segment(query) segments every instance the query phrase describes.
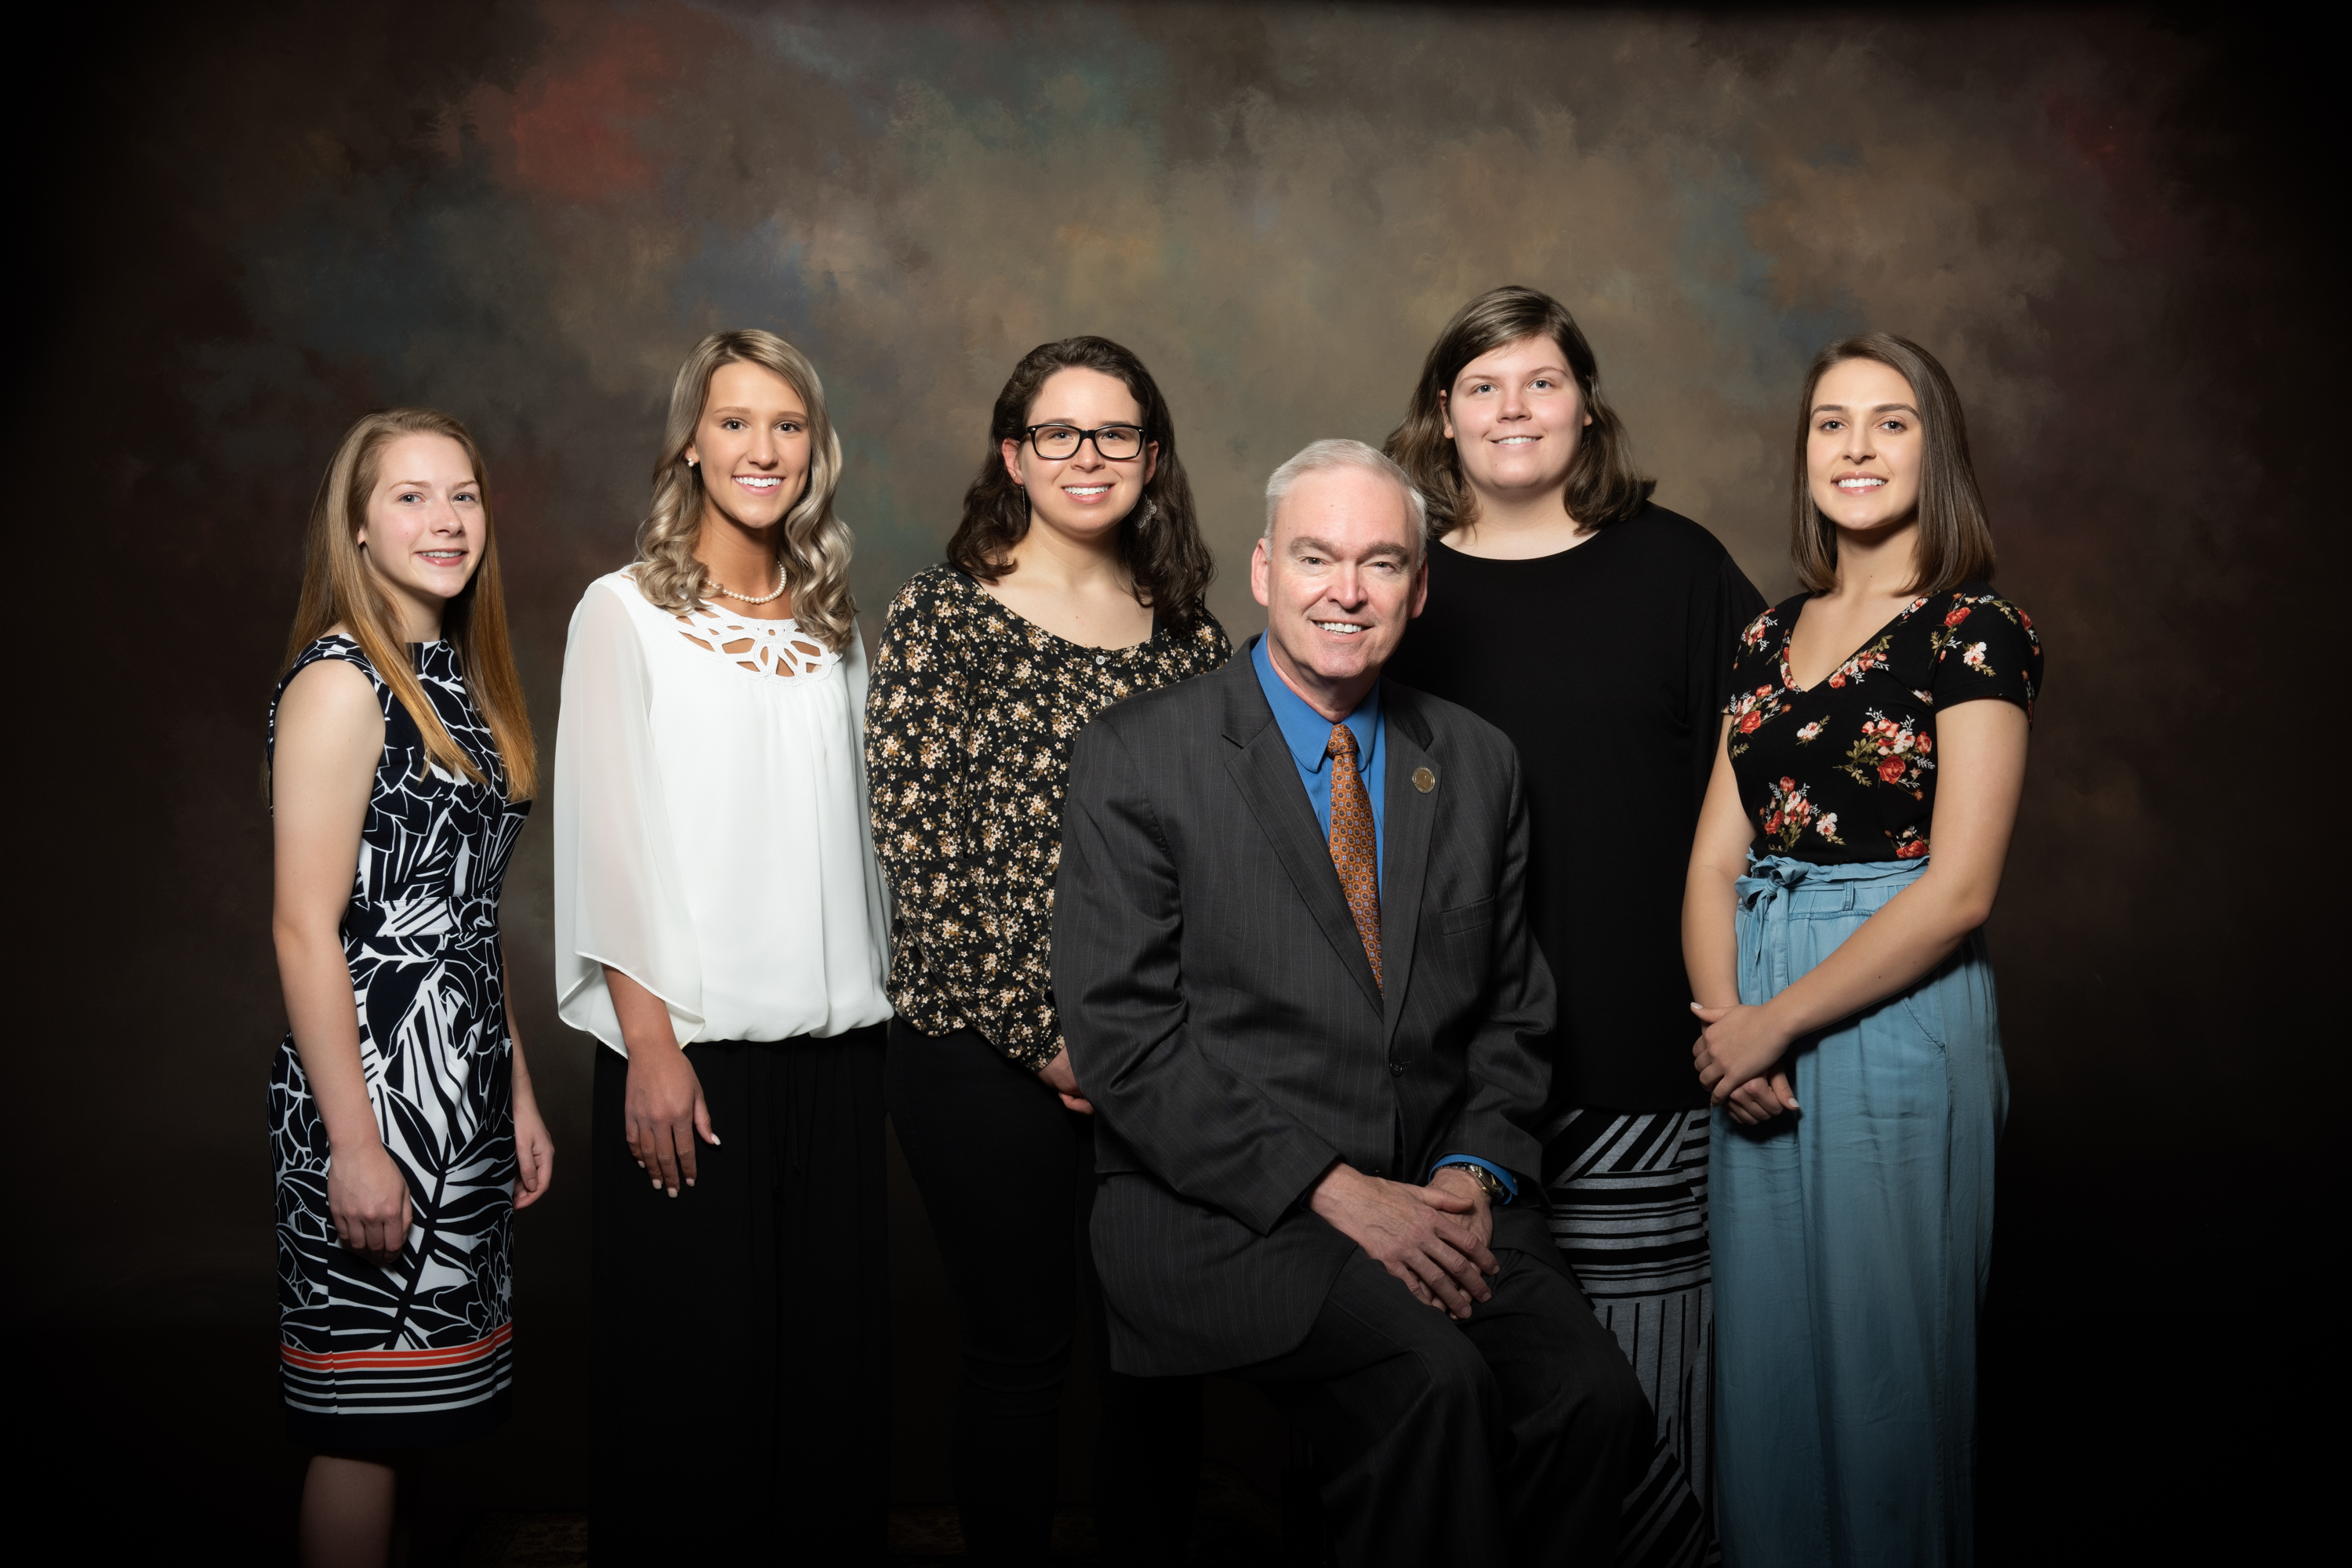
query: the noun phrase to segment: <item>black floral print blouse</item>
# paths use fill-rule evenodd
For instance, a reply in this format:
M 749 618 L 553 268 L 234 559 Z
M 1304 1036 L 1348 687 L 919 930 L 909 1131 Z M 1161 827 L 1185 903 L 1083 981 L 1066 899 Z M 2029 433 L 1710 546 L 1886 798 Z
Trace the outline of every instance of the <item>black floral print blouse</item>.
M 1228 636 L 1212 616 L 1179 630 L 1156 618 L 1150 640 L 1121 650 L 1088 647 L 1054 636 L 1003 605 L 961 570 L 943 564 L 917 574 L 891 603 L 872 671 L 866 732 L 874 841 L 896 908 L 888 994 L 908 1026 L 934 1036 L 970 1026 L 1013 1061 L 1034 1071 L 1064 1048 L 1050 985 L 1050 930 L 1070 747 L 1087 721 L 1112 703 L 1219 668 L 1232 653 Z
M 1818 863 L 1914 859 L 1927 855 L 1936 785 L 1936 712 L 1962 702 L 1994 698 L 2021 705 L 2030 721 L 2043 673 L 2041 640 L 2026 613 L 1980 583 L 1918 598 L 1832 673 L 1809 689 L 1795 689 L 1788 667 L 1788 642 L 1808 593 L 1774 605 L 1746 628 L 1735 660 L 1727 749 L 1743 804 L 1759 830 L 1758 850 Z

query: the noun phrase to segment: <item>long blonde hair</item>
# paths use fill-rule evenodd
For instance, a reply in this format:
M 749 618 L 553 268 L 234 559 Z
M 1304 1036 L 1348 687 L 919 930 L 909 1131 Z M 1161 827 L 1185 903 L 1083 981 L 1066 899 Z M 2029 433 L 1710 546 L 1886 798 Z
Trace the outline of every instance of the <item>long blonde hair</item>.
M 694 440 L 712 375 L 724 364 L 747 362 L 772 372 L 801 394 L 810 420 L 811 465 L 803 496 L 782 521 L 780 564 L 793 595 L 792 607 L 796 625 L 835 652 L 845 647 L 854 631 L 855 605 L 847 584 L 853 536 L 832 508 L 843 468 L 839 439 L 831 423 L 818 374 L 803 353 L 774 333 L 750 328 L 709 335 L 688 355 L 674 382 L 662 456 L 654 469 L 651 509 L 636 532 L 637 562 L 631 570 L 646 601 L 673 614 L 692 610 L 709 596 L 709 574 L 694 554 L 706 496 L 699 475 L 684 455 Z
M 484 529 L 480 563 L 466 587 L 446 604 L 442 636 L 452 647 L 474 702 L 488 725 L 507 774 L 507 799 L 519 801 L 536 795 L 537 755 L 523 694 L 511 655 L 485 467 L 478 447 L 461 421 L 436 410 L 404 408 L 367 414 L 342 438 L 317 493 L 307 529 L 302 591 L 281 671 L 290 669 L 304 650 L 339 623 L 343 625 L 420 731 L 428 762 L 484 785 L 489 783 L 479 764 L 457 744 L 423 689 L 392 599 L 362 553 L 358 536 L 386 447 L 403 436 L 446 436 L 464 449 L 481 495 Z

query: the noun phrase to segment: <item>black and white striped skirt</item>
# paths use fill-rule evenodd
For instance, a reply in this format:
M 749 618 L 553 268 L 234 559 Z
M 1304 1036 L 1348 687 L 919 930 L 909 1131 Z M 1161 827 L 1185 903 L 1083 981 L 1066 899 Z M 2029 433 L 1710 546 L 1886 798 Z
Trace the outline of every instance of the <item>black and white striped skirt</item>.
M 1615 1333 L 1657 1415 L 1657 1440 L 1649 1471 L 1628 1502 L 1622 1564 L 1691 1565 L 1720 1561 L 1714 1543 L 1708 1425 L 1714 1330 L 1706 1205 L 1710 1113 L 1704 1110 L 1654 1113 L 1571 1110 L 1548 1150 L 1552 1235 L 1602 1321 Z

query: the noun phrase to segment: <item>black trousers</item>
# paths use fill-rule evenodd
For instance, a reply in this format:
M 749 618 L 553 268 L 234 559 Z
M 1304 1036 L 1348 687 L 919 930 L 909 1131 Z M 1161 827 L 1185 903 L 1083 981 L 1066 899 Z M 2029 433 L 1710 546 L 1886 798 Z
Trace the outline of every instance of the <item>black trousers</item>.
M 1234 1373 L 1262 1386 L 1313 1447 L 1336 1558 L 1348 1568 L 1614 1563 L 1624 1501 L 1651 1452 L 1652 1413 L 1622 1353 L 1557 1258 L 1499 1248 L 1491 1299 L 1461 1322 L 1423 1303 L 1360 1249 L 1344 1265 L 1307 1341 L 1290 1353 Z
M 1106 1561 L 1117 1564 L 1181 1563 L 1199 1474 L 1201 1380 L 1135 1378 L 1109 1370 L 1104 1314 L 1087 1235 L 1095 1187 L 1092 1119 L 1066 1110 L 1052 1090 L 969 1029 L 934 1037 L 892 1021 L 887 1074 L 890 1116 L 941 1249 L 958 1318 L 960 1366 L 953 1444 L 956 1498 L 968 1552 L 976 1563 L 1030 1564 L 1046 1560 L 1058 1478 L 1059 1402 L 1083 1297 L 1093 1344 L 1099 1401 L 1094 1490 L 1097 1525 Z
M 673 1200 L 653 1186 L 626 1148 L 624 1125 L 627 1062 L 609 1048 L 597 1050 L 593 1117 L 592 1367 L 595 1382 L 591 1552 L 601 1563 L 839 1563 L 879 1559 L 886 1545 L 889 1397 L 883 1025 L 828 1038 L 688 1046 L 719 1144 L 698 1143 L 698 1184 Z

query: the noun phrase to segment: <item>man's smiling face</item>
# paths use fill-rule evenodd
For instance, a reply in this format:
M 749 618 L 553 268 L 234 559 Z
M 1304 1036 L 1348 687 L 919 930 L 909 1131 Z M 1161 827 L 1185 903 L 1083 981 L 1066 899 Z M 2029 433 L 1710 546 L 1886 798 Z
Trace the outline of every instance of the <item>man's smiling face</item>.
M 1353 710 L 1398 647 L 1409 620 L 1419 614 L 1426 595 L 1425 568 L 1412 505 L 1394 480 L 1369 468 L 1343 465 L 1303 473 L 1279 504 L 1272 529 L 1259 542 L 1252 562 L 1253 594 L 1268 611 L 1269 654 L 1286 684 L 1334 722 Z

